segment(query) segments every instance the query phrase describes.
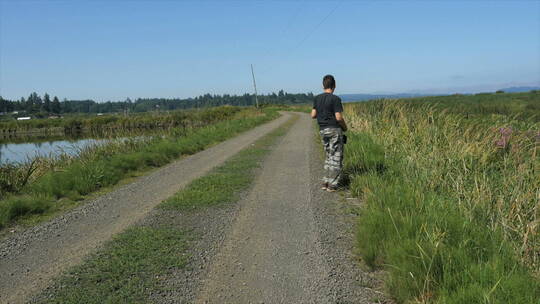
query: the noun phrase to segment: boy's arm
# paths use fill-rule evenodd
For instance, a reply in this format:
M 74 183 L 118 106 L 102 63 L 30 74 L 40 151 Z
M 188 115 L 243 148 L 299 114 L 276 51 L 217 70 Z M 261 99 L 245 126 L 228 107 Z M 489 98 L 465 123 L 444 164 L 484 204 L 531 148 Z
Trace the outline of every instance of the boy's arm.
M 343 107 L 341 101 L 342 100 L 338 97 L 334 105 L 334 107 L 335 117 L 337 122 L 340 126 L 343 131 L 347 131 L 348 128 L 347 127 L 346 123 L 342 114 L 343 112 Z
M 314 107 L 311 112 L 311 118 L 315 119 L 317 116 L 317 111 Z
M 348 127 L 347 126 L 343 116 L 341 112 L 336 112 L 335 115 L 337 121 L 343 131 L 347 131 Z

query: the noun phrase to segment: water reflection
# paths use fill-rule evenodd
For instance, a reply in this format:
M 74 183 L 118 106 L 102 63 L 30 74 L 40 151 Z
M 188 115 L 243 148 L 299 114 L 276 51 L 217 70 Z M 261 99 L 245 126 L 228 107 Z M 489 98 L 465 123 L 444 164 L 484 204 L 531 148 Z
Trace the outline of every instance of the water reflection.
M 71 155 L 76 155 L 80 150 L 90 146 L 104 144 L 110 142 L 112 139 L 99 139 L 87 138 L 85 139 L 61 140 L 44 141 L 21 143 L 6 143 L 0 144 L 0 164 L 24 162 L 37 156 L 54 157 L 64 154 Z
M 25 162 L 37 156 L 48 157 L 56 157 L 64 154 L 71 155 L 76 155 L 83 149 L 90 146 L 106 144 L 113 141 L 138 140 L 149 139 L 158 136 L 163 137 L 171 135 L 170 130 L 150 130 L 152 131 L 132 132 L 119 132 L 113 135 L 107 135 L 99 132 L 89 133 L 77 133 L 68 135 L 52 134 L 46 134 L 31 136 L 12 136 L 0 138 L 0 165 L 10 163 L 16 163 Z

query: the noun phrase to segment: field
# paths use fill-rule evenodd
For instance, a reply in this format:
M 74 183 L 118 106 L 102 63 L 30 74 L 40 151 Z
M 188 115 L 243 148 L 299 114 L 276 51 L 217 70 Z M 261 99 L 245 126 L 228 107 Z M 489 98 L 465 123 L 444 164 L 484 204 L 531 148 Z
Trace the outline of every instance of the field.
M 346 105 L 345 111 L 351 128 L 350 141 L 346 147 L 346 171 L 350 188 L 355 195 L 364 199 L 365 203 L 357 228 L 357 244 L 364 262 L 373 268 L 382 268 L 388 270 L 387 289 L 399 302 L 442 303 L 537 303 L 540 292 L 540 210 L 539 206 L 540 184 L 538 146 L 540 142 L 540 92 L 512 94 L 484 94 L 374 101 Z
M 23 164 L 0 166 L 0 228 L 22 219 L 34 220 L 42 215 L 56 212 L 74 204 L 89 195 L 103 188 L 113 186 L 125 178 L 139 174 L 143 171 L 166 164 L 182 155 L 192 154 L 273 118 L 277 116 L 276 111 L 268 109 L 263 111 L 234 107 L 219 107 L 201 111 L 177 112 L 161 120 L 177 127 L 171 128 L 168 136 L 157 136 L 134 140 L 130 140 L 84 149 L 77 157 L 67 156 L 58 159 L 38 158 Z M 138 124 L 140 119 L 136 118 L 133 122 L 127 124 Z M 151 122 L 151 117 L 146 118 Z
M 523 121 L 529 121 L 540 122 L 540 112 L 539 91 L 533 91 L 522 93 L 481 93 L 473 95 L 460 95 L 440 96 L 406 99 L 410 102 L 420 104 L 427 102 L 433 104 L 436 109 L 463 116 L 467 119 L 476 118 L 489 118 L 493 124 L 495 118 L 501 119 L 496 122 L 505 123 L 510 119 L 514 122 Z

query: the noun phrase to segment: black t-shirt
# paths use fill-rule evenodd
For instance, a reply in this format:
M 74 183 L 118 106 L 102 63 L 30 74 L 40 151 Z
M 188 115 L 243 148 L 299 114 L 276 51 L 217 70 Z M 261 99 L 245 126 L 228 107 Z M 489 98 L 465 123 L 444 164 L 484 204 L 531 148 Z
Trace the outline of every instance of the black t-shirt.
M 343 108 L 342 106 L 341 99 L 337 96 L 333 94 L 329 93 L 323 93 L 314 97 L 313 109 L 316 109 L 317 113 L 317 119 L 320 129 L 328 128 L 333 127 L 339 128 L 340 127 L 335 117 L 335 112 L 343 112 Z

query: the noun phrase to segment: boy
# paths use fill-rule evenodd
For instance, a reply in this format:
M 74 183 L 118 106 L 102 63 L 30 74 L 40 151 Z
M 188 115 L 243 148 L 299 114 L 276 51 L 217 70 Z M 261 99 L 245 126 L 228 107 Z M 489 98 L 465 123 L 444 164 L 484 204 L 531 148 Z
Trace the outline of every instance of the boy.
M 343 159 L 343 132 L 347 130 L 347 126 L 343 117 L 343 109 L 341 99 L 333 93 L 336 87 L 335 80 L 332 75 L 326 75 L 323 79 L 323 85 L 324 93 L 315 97 L 311 116 L 314 120 L 316 118 L 319 125 L 320 133 L 326 155 L 324 167 L 325 173 L 323 181 L 322 189 L 331 192 L 335 192 L 341 175 Z

